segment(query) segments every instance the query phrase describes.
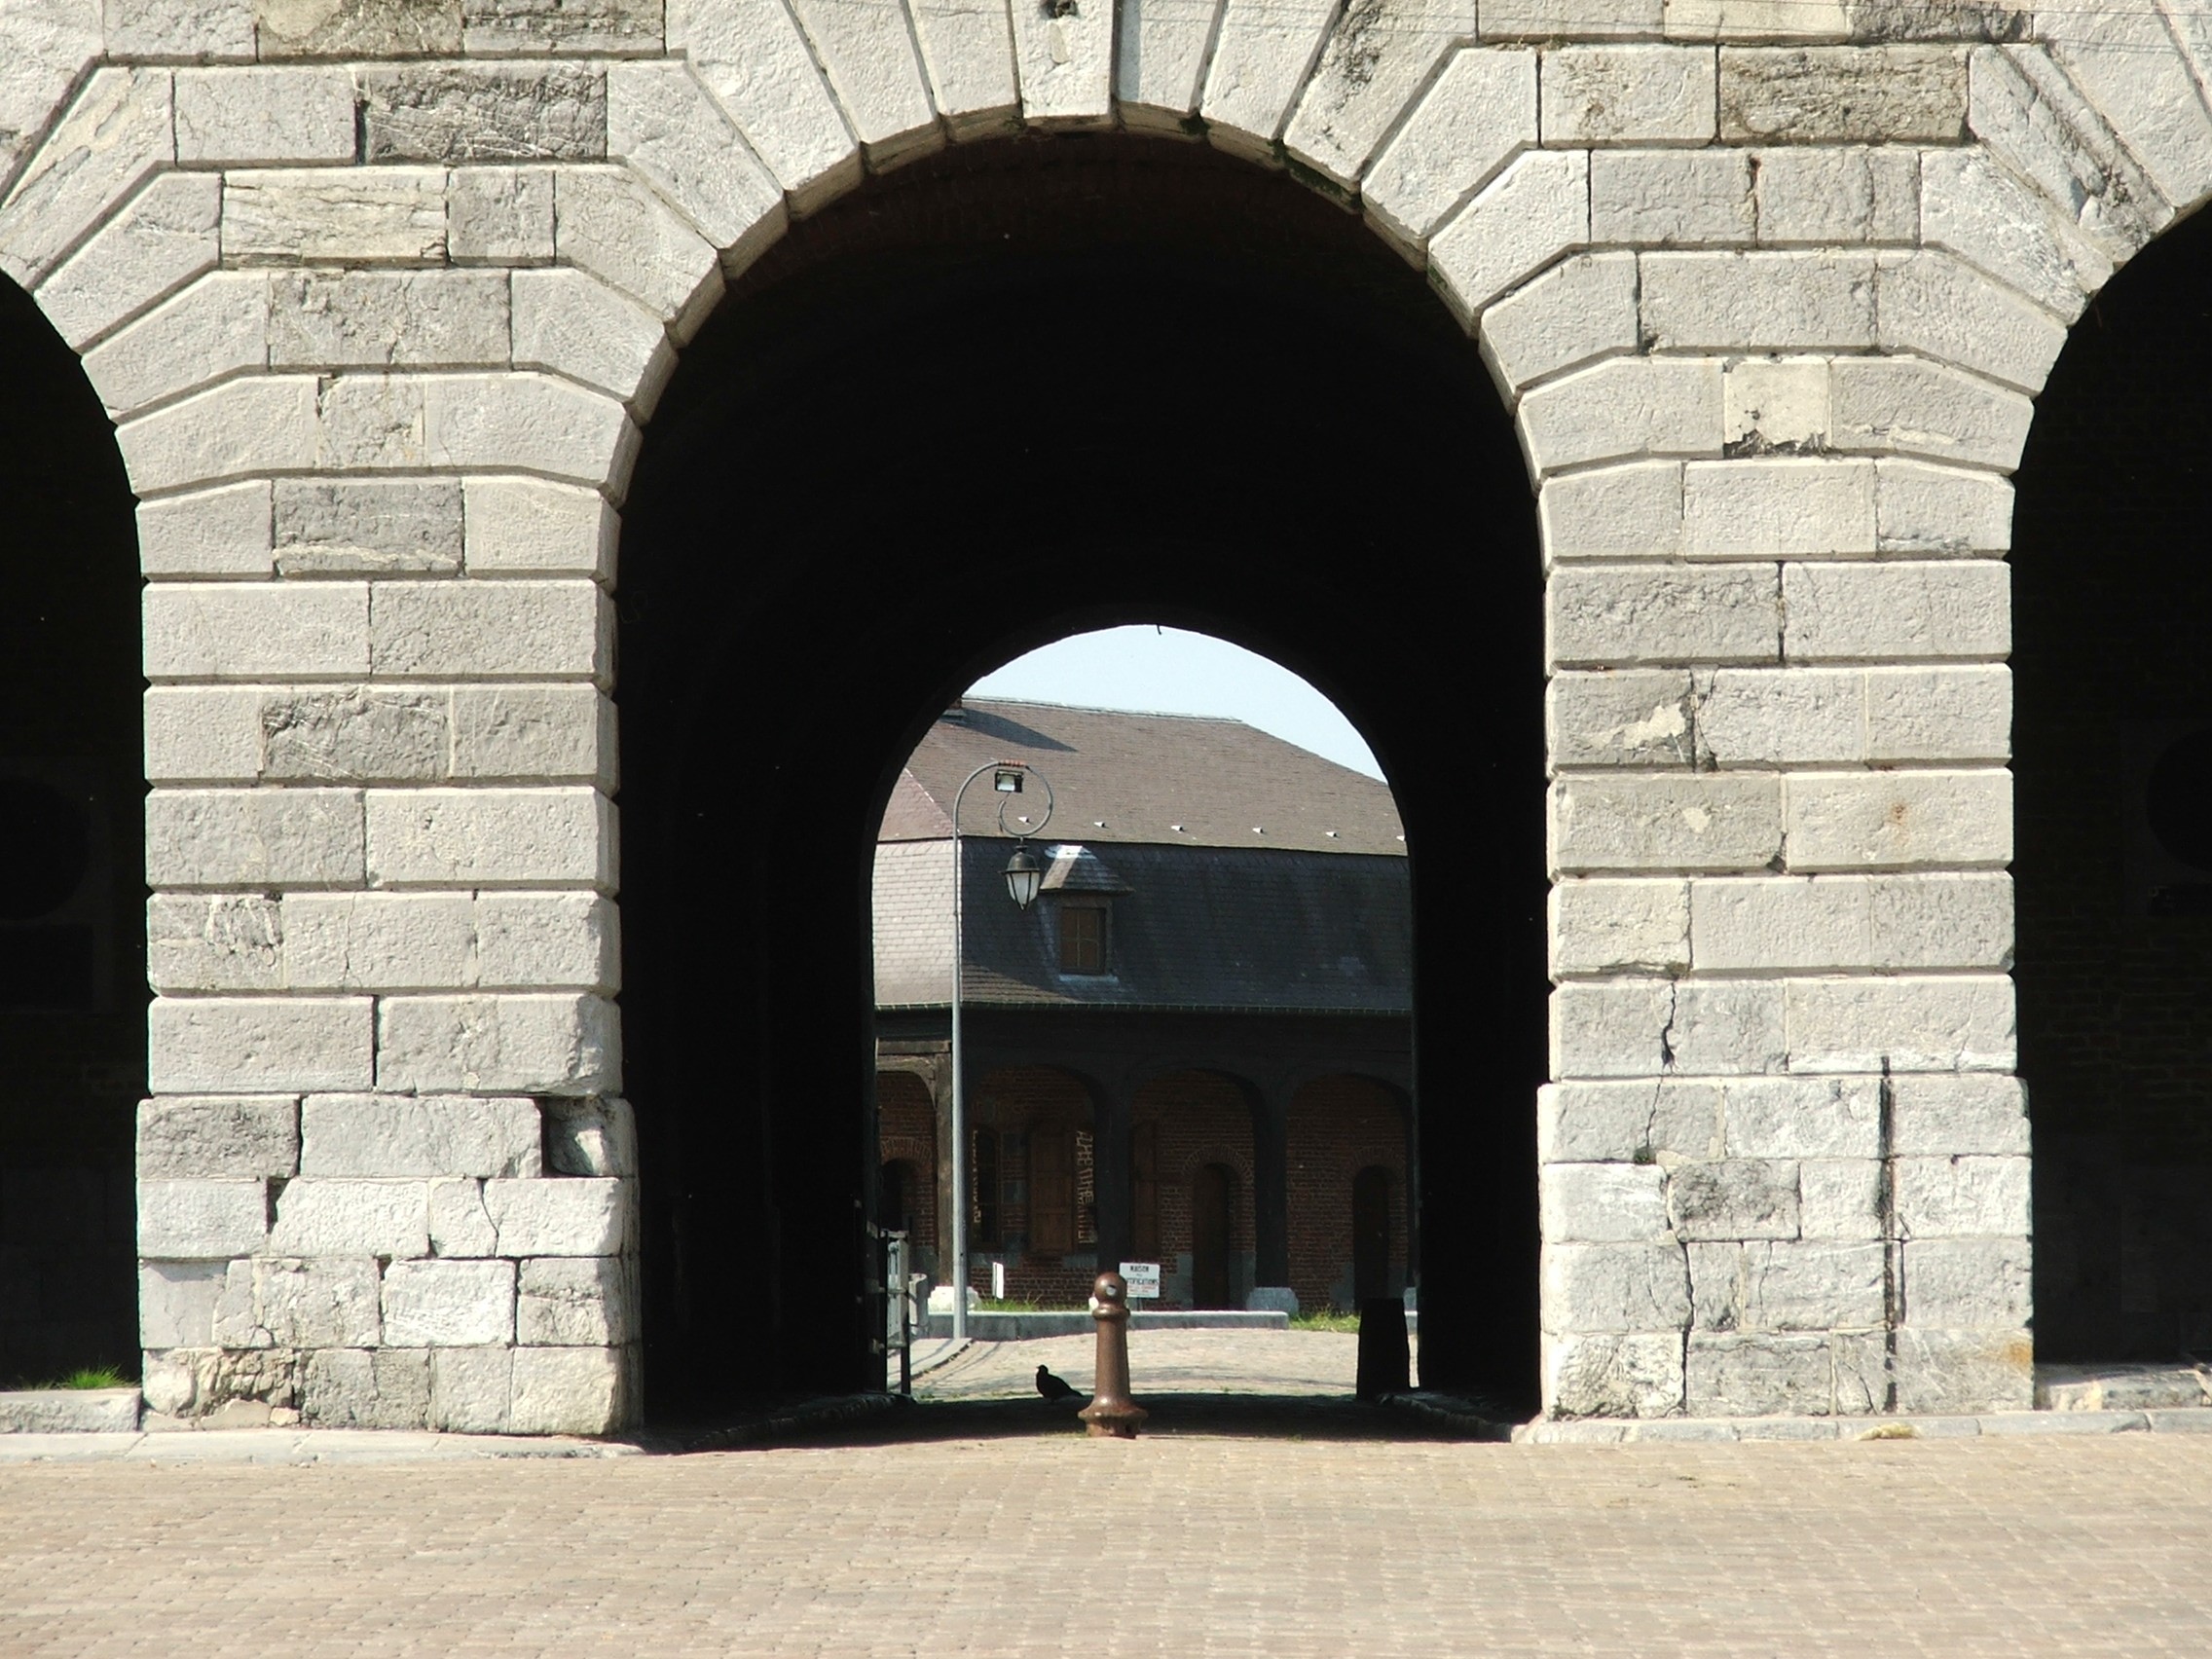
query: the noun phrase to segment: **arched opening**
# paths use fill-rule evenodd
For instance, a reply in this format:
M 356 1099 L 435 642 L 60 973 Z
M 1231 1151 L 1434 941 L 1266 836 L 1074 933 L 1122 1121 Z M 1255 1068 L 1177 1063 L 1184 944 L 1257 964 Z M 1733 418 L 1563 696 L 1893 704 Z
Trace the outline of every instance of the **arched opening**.
M 2212 817 L 2212 657 L 2203 646 L 2212 602 L 2212 220 L 2200 215 L 2173 230 L 2115 278 L 2076 326 L 2042 396 L 2017 481 L 2013 549 L 2018 1030 L 2034 1146 L 2034 1315 L 2038 1361 L 2168 1360 L 2212 1347 L 2212 864 L 2205 833 Z
M 626 1069 L 644 1158 L 648 1410 L 676 1413 L 763 1388 L 873 1386 L 865 1227 L 877 1161 L 868 917 L 872 838 L 902 765 L 938 714 L 982 671 L 1051 638 L 1124 621 L 1160 621 L 1234 640 L 1304 675 L 1353 718 L 1389 774 L 1416 864 L 1417 1030 L 1438 1033 L 1416 1063 L 1478 1075 L 1426 1128 L 1420 1162 L 1473 1196 L 1423 1357 L 1427 1381 L 1532 1399 L 1536 1357 L 1532 1097 L 1544 1070 L 1540 565 L 1529 489 L 1509 424 L 1474 350 L 1420 280 L 1353 219 L 1293 184 L 1195 146 L 1097 134 L 973 146 L 901 169 L 805 223 L 749 272 L 690 350 L 658 411 L 627 508 L 621 585 Z M 1485 1033 L 1479 1052 L 1453 1051 L 1472 1019 Z
M 1191 1185 L 1191 1307 L 1202 1309 L 1230 1309 L 1238 1305 L 1236 1259 L 1237 1184 L 1235 1172 L 1224 1163 L 1206 1162 L 1194 1170 Z
M 137 1375 L 138 1330 L 133 1231 L 133 1110 L 145 1090 L 146 953 L 138 569 L 132 500 L 110 424 L 74 356 L 19 287 L 0 279 L 0 498 L 7 502 L 0 547 L 0 1048 L 9 1059 L 0 1087 L 0 1386 L 55 1380 L 83 1367 Z

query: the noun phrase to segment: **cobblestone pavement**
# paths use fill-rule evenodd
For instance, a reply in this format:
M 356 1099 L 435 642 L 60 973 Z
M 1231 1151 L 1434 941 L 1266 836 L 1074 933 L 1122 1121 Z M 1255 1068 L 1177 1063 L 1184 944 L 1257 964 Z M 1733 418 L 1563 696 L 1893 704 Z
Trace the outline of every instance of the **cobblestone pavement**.
M 120 1462 L 25 1464 L 0 1469 L 0 1650 L 13 1659 L 137 1654 L 434 1655 L 1328 1655 L 1895 1656 L 2201 1654 L 2212 1649 L 2212 1437 L 2098 1436 L 2008 1441 L 1589 1448 L 1185 1435 L 1092 1443 L 1057 1422 L 1029 1436 L 583 1460 L 276 1466 Z

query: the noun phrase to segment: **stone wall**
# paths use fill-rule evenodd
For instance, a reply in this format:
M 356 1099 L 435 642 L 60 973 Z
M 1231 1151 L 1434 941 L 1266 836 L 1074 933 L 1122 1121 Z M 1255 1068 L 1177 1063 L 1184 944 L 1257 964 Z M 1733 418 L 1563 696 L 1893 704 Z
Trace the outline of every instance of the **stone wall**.
M 153 1008 L 141 1211 L 150 1394 L 167 1412 L 241 1395 L 315 1418 L 593 1428 L 625 1421 L 627 1170 L 532 1160 L 524 1105 L 550 1124 L 618 1088 L 610 602 L 619 501 L 658 388 L 725 281 L 800 214 L 926 148 L 1015 130 L 1110 126 L 1201 136 L 1353 204 L 1477 334 L 1517 420 L 1540 504 L 1549 581 L 1556 1084 L 1545 1101 L 1547 1395 L 1558 1414 L 2025 1404 L 2027 1163 L 2013 1066 L 2005 549 L 2029 402 L 2089 293 L 2212 183 L 2205 42 L 2186 13 L 1609 0 L 1390 0 L 1346 8 L 1081 0 L 997 9 L 739 0 L 24 0 L 0 18 L 0 262 L 85 359 L 141 499 Z M 535 1347 L 500 1312 L 544 1262 L 594 1262 L 596 1316 Z M 432 1205 L 482 1181 L 451 1261 Z M 553 1407 L 546 1355 L 602 1381 Z

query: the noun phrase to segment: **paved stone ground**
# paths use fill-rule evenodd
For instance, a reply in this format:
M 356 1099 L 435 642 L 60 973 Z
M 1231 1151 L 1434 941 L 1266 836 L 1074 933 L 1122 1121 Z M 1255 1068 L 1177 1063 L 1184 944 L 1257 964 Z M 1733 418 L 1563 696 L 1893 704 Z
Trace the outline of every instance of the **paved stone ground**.
M 1272 1437 L 1185 1430 L 1124 1443 L 1087 1441 L 1053 1414 L 995 1407 L 1032 1432 L 849 1443 L 683 1456 L 254 1466 L 200 1460 L 17 1464 L 0 1470 L 0 1651 L 15 1659 L 213 1652 L 325 1659 L 416 1655 L 1301 1655 L 1883 1656 L 2139 1655 L 2212 1651 L 2212 1437 L 2095 1436 L 2012 1441 L 1552 1448 L 1397 1442 L 1331 1433 L 1340 1411 L 1245 1398 L 1243 1425 L 1272 1422 Z
M 1282 1396 L 1348 1396 L 1355 1387 L 1357 1338 L 1354 1334 L 1309 1331 L 1133 1331 L 1128 1338 L 1133 1394 L 1180 1392 Z M 977 1343 L 916 1381 L 915 1398 L 926 1401 L 968 1401 L 1034 1397 L 1034 1369 L 1041 1363 L 1087 1394 L 1091 1386 L 1096 1337 L 1088 1335 L 1004 1343 Z

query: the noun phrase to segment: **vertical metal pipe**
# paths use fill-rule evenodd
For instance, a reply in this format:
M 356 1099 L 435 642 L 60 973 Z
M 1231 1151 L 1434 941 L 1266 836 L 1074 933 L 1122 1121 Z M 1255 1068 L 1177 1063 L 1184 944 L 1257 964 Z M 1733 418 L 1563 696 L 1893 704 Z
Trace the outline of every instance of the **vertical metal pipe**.
M 960 810 L 967 789 L 978 772 L 966 779 L 957 794 L 952 819 L 953 894 L 952 912 L 952 974 L 950 1022 L 952 1211 L 951 1220 L 952 1336 L 956 1342 L 968 1339 L 968 1224 L 969 1210 L 967 1134 L 962 1039 L 963 866 L 960 828 Z

